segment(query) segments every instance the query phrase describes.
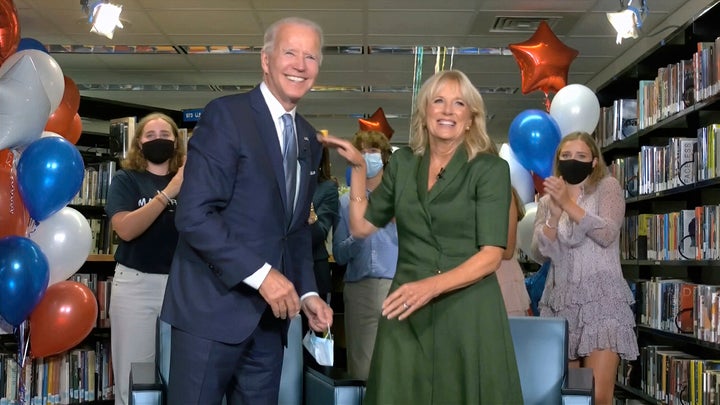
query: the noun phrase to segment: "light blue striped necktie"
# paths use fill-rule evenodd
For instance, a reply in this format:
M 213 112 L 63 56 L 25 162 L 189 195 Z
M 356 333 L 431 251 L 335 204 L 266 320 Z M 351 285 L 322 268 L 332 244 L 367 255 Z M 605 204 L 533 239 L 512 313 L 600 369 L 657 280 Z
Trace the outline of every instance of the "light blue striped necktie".
M 286 220 L 289 225 L 292 216 L 295 197 L 296 184 L 297 158 L 297 144 L 292 115 L 287 113 L 282 116 L 283 126 L 283 139 L 284 137 L 283 154 L 284 159 L 283 161 L 285 177 L 287 201 L 286 208 Z

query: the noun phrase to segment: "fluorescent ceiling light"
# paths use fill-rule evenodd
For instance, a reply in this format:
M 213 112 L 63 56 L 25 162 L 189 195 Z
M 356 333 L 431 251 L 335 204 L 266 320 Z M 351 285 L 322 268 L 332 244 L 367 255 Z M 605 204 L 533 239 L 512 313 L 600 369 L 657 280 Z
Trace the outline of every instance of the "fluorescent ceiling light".
M 633 0 L 629 0 L 626 8 L 618 12 L 610 12 L 606 14 L 608 20 L 615 30 L 617 34 L 616 39 L 616 44 L 621 44 L 623 38 L 638 38 L 639 34 L 639 30 L 642 26 L 643 21 L 648 12 L 645 0 L 641 0 L 641 8 L 639 9 L 631 6 Z
M 92 24 L 91 32 L 106 36 L 107 38 L 112 39 L 113 37 L 115 28 L 124 28 L 120 20 L 120 15 L 122 11 L 122 5 L 115 5 L 110 3 L 100 2 L 94 6 L 90 15 L 90 21 Z

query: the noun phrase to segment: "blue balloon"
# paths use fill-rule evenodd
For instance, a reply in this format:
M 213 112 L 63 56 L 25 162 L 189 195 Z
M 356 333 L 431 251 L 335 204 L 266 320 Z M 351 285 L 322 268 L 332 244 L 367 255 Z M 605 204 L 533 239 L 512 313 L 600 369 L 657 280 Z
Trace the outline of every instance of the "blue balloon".
M 47 48 L 39 41 L 35 39 L 27 37 L 29 38 L 21 38 L 18 45 L 17 52 L 24 50 L 32 49 L 42 51 L 48 54 Z
M 9 323 L 14 326 L 20 325 L 30 314 L 41 299 L 47 288 L 49 280 L 49 268 L 47 259 L 38 245 L 28 238 L 16 236 L 8 236 L 0 240 L 0 315 Z
M 352 167 L 348 166 L 345 173 L 346 184 L 349 188 L 352 175 Z
M 519 162 L 528 170 L 535 172 L 544 179 L 552 174 L 552 168 L 555 151 L 561 140 L 561 135 L 559 127 L 555 120 L 547 113 L 541 110 L 531 110 L 523 111 L 515 117 L 510 126 L 508 140 L 512 150 Z
M 37 221 L 42 221 L 66 206 L 79 191 L 84 177 L 84 163 L 82 157 L 76 147 L 64 138 L 58 137 L 45 137 L 31 143 L 22 154 L 17 164 L 18 184 L 21 197 L 31 217 Z

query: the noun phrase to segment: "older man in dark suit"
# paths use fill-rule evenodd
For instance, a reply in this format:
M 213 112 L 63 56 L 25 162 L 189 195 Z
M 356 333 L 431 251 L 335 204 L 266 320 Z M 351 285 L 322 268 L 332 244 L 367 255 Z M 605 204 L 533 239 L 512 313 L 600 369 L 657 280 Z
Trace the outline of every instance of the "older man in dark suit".
M 288 17 L 267 28 L 262 54 L 263 82 L 249 93 L 218 98 L 207 105 L 189 143 L 184 183 L 178 198 L 176 221 L 180 236 L 168 282 L 162 316 L 172 327 L 171 365 L 168 404 L 219 404 L 224 394 L 230 403 L 277 404 L 283 352 L 289 320 L 303 310 L 308 318 L 310 327 L 316 331 L 327 330 L 332 323 L 332 311 L 317 294 L 313 268 L 310 227 L 307 223 L 321 152 L 313 127 L 295 111 L 297 103 L 313 87 L 322 59 L 322 29 L 312 21 Z

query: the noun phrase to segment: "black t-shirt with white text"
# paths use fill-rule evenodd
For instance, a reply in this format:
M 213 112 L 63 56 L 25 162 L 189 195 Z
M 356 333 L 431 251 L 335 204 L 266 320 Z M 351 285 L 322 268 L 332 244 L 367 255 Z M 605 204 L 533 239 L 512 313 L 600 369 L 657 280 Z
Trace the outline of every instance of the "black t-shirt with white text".
M 178 238 L 178 233 L 174 224 L 176 200 L 172 199 L 161 214 L 150 226 L 146 231 L 131 241 L 120 240 L 114 259 L 119 263 L 126 266 L 145 273 L 168 274 Z M 159 176 L 146 171 L 120 170 L 113 177 L 109 190 L 105 210 L 109 218 L 118 213 L 126 211 L 131 212 L 149 203 L 158 194 L 158 190 L 164 189 L 172 178 L 172 174 Z

